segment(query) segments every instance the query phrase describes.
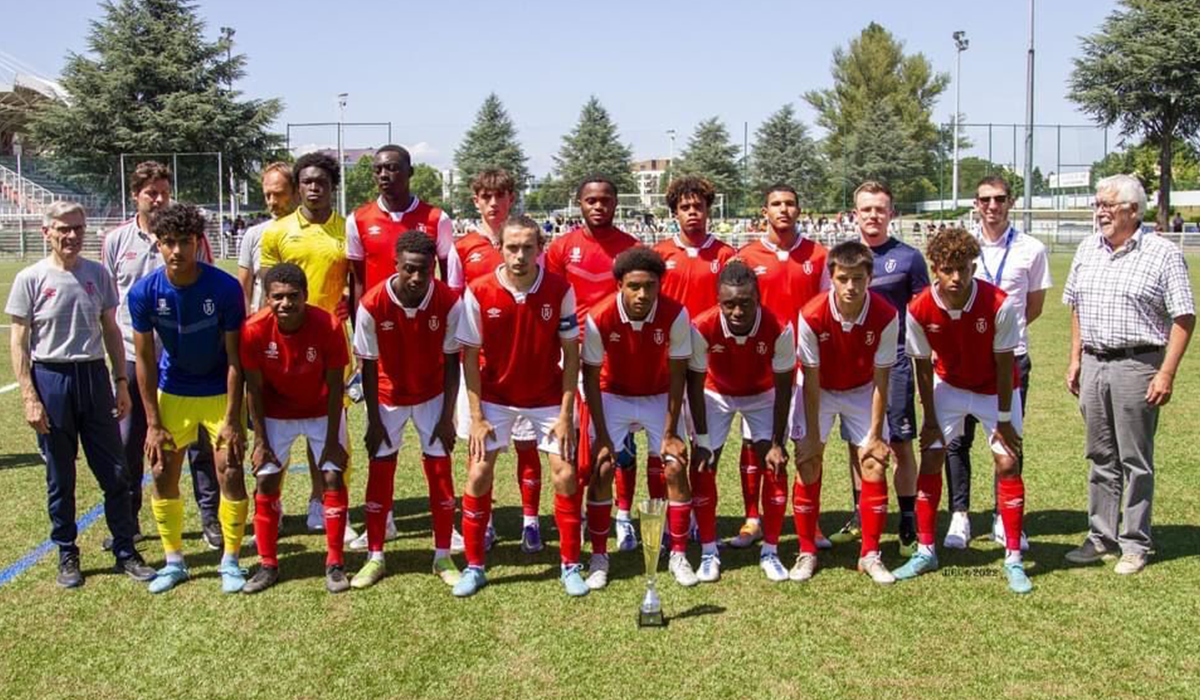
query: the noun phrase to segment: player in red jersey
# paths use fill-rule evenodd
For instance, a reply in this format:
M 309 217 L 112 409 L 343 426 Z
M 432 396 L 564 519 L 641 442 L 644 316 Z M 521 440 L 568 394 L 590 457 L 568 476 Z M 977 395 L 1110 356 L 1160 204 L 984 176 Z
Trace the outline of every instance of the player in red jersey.
M 590 588 L 603 588 L 608 576 L 607 535 L 612 505 L 612 489 L 617 445 L 623 444 L 626 436 L 640 428 L 647 430 L 649 454 L 666 462 L 665 483 L 658 486 L 669 499 L 667 519 L 671 548 L 669 567 L 677 582 L 688 587 L 699 582 L 685 555 L 692 507 L 687 465 L 687 449 L 678 434 L 691 342 L 689 315 L 681 303 L 660 293 L 660 282 L 666 271 L 661 255 L 638 245 L 617 255 L 612 272 L 619 285 L 619 291 L 592 308 L 586 321 L 583 354 L 584 391 L 593 423 L 592 470 L 588 492 L 588 521 L 593 550 L 587 583 Z
M 833 289 L 807 302 L 798 314 L 797 335 L 804 376 L 801 402 L 797 404 L 793 426 L 798 477 L 793 490 L 793 512 L 801 550 L 789 577 L 796 582 L 810 579 L 817 569 L 816 524 L 819 516 L 823 453 L 835 416 L 840 418 L 858 452 L 863 475 L 862 548 L 857 566 L 879 584 L 894 584 L 894 578 L 880 560 L 879 542 L 886 519 L 888 502 L 886 472 L 890 452 L 885 418 L 891 367 L 894 363 L 899 324 L 896 310 L 878 294 L 868 290 L 873 269 L 873 256 L 868 247 L 857 241 L 846 241 L 834 247 L 827 258 Z
M 579 368 L 578 329 L 573 291 L 565 279 L 547 271 L 537 262 L 542 250 L 541 230 L 533 220 L 523 216 L 511 218 L 501 229 L 499 241 L 504 261 L 493 273 L 473 280 L 463 298 L 464 314 L 456 336 L 463 346 L 463 365 L 472 421 L 469 440 L 470 465 L 463 500 L 462 528 L 468 567 L 453 589 L 454 596 L 471 596 L 486 584 L 484 534 L 492 509 L 492 487 L 496 457 L 509 441 L 514 423 L 521 417 L 532 423 L 539 449 L 548 454 L 555 491 L 555 515 L 560 537 L 561 580 L 569 596 L 586 595 L 589 590 L 580 573 L 580 510 L 576 499 L 577 479 L 573 462 L 575 437 L 573 415 Z
M 326 588 L 331 593 L 343 592 L 350 586 L 344 570 L 343 549 L 347 518 L 348 496 L 343 474 L 348 461 L 345 413 L 343 403 L 343 375 L 349 359 L 344 332 L 339 321 L 328 312 L 307 304 L 307 279 L 302 269 L 291 263 L 280 263 L 267 270 L 263 285 L 266 307 L 249 318 L 242 327 L 239 352 L 246 380 L 255 435 L 251 464 L 256 480 L 255 509 L 255 541 L 262 565 L 246 583 L 241 592 L 255 594 L 275 584 L 279 575 L 277 546 L 280 518 L 280 489 L 293 443 L 303 436 L 320 467 L 324 480 L 323 511 L 327 543 Z
M 796 362 L 796 346 L 792 323 L 779 319 L 760 302 L 756 274 L 742 261 L 734 259 L 721 271 L 717 305 L 692 321 L 692 356 L 689 366 L 689 403 L 697 435 L 695 453 L 711 449 L 711 459 L 694 458 L 690 478 L 702 552 L 698 578 L 702 581 L 716 581 L 720 574 L 716 527 L 717 488 L 715 471 L 735 413 L 740 413 L 760 462 L 766 466 L 760 566 L 770 581 L 787 581 L 788 573 L 778 558 L 777 547 L 787 506 L 787 440 Z
M 797 193 L 790 185 L 776 184 L 765 193 L 762 214 L 769 226 L 767 234 L 743 246 L 737 254 L 757 275 L 762 304 L 783 322 L 794 323 L 800 308 L 812 298 L 830 288 L 826 261 L 827 250 L 821 244 L 798 234 L 796 225 L 800 212 Z M 759 514 L 760 491 L 764 476 L 743 420 L 743 439 L 739 462 L 739 468 L 745 514 L 745 521 L 737 536 L 726 542 L 733 548 L 749 547 L 762 536 Z M 818 531 L 818 543 L 822 548 L 829 543 Z
M 1003 568 L 1011 591 L 1028 594 L 1033 588 L 1024 570 L 1020 545 L 1024 507 L 1024 485 L 1017 463 L 1022 447 L 1022 419 L 1013 353 L 1021 338 L 1013 301 L 995 285 L 973 278 L 975 262 L 981 251 L 977 239 L 961 228 L 949 228 L 934 235 L 926 250 L 934 275 L 934 283 L 909 303 L 907 326 L 907 351 L 916 361 L 917 384 L 924 415 L 919 438 L 921 453 L 917 491 L 917 551 L 906 564 L 893 572 L 897 579 L 908 579 L 938 568 L 935 546 L 936 519 L 942 487 L 942 469 L 947 444 L 962 434 L 965 416 L 973 415 L 989 434 L 998 482 L 998 504 L 1006 535 L 1006 552 Z
M 584 320 L 592 307 L 616 291 L 617 285 L 612 273 L 614 259 L 621 252 L 638 244 L 637 238 L 612 226 L 617 204 L 617 188 L 609 179 L 593 175 L 579 185 L 576 195 L 584 225 L 556 238 L 548 247 L 545 257 L 546 269 L 566 278 L 576 292 L 577 317 Z M 636 549 L 637 541 L 631 516 L 633 487 L 629 485 L 618 497 L 615 527 L 619 552 Z M 590 418 L 586 402 L 581 395 L 578 404 L 579 455 L 578 466 L 581 483 L 588 483 L 590 471 Z M 636 474 L 636 469 L 625 472 L 636 460 L 636 449 L 631 435 L 618 454 L 618 479 Z
M 492 274 L 504 262 L 499 247 L 499 233 L 516 201 L 515 180 L 505 170 L 493 168 L 481 171 L 471 182 L 474 203 L 481 216 L 481 225 L 456 240 L 448 261 L 448 285 L 461 295 L 475 279 Z M 519 419 L 512 430 L 517 466 L 517 479 L 522 501 L 523 521 L 521 539 L 521 551 L 530 554 L 543 550 L 539 521 L 542 467 L 533 426 L 527 420 Z M 456 409 L 458 438 L 468 439 L 471 421 L 465 386 L 461 385 Z M 493 523 L 489 520 L 485 534 L 485 549 L 490 551 L 496 537 Z
M 448 286 L 433 278 L 437 249 L 423 231 L 406 231 L 395 243 L 396 273 L 366 293 L 358 308 L 353 350 L 362 361 L 368 425 L 365 439 L 369 461 L 365 508 L 368 560 L 350 583 L 356 589 L 371 587 L 385 574 L 383 549 L 386 529 L 386 516 L 392 512 L 394 477 L 406 423 L 411 420 L 421 441 L 422 463 L 427 482 L 434 537 L 433 573 L 452 586 L 459 580 L 459 573 L 450 556 L 455 500 L 451 462 L 455 439 L 453 410 L 459 386 L 458 342 L 455 335 L 462 313 L 462 302 Z
M 715 191 L 709 180 L 696 176 L 682 176 L 671 181 L 667 193 L 667 203 L 680 228 L 679 233 L 656 244 L 653 249 L 663 258 L 666 268 L 661 287 L 662 294 L 682 303 L 692 318 L 717 304 L 717 279 L 721 269 L 736 254 L 733 247 L 715 237 L 708 229 L 710 209 L 715 199 Z

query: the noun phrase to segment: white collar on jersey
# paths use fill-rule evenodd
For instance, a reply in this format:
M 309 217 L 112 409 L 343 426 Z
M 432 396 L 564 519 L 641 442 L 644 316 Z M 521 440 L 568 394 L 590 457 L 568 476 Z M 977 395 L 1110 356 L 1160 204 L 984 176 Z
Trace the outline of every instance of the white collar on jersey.
M 760 240 L 763 246 L 767 249 L 773 252 L 779 252 L 780 248 L 770 240 L 770 235 L 769 233 L 762 236 Z M 801 246 L 805 238 L 797 232 L 794 242 L 787 250 L 789 252 L 794 250 Z
M 511 286 L 508 282 L 506 274 L 501 274 L 504 270 L 504 263 L 497 267 L 494 274 L 502 287 L 510 293 L 518 304 L 524 303 L 526 296 L 537 292 L 544 277 L 544 266 L 537 264 L 538 269 L 537 276 L 532 286 L 527 291 L 522 292 Z
M 386 291 L 391 301 L 401 308 L 408 318 L 412 318 L 419 312 L 425 310 L 428 306 L 433 294 L 435 284 L 431 278 L 426 294 L 420 304 L 414 308 L 406 307 L 396 295 L 392 286 L 392 280 L 399 275 L 393 273 L 386 281 L 385 285 Z
M 862 326 L 867 317 L 871 300 L 871 293 L 868 291 L 861 310 L 856 318 L 852 321 L 848 321 L 841 316 L 836 304 L 834 291 L 830 290 L 828 294 L 828 301 L 833 318 L 842 325 L 844 331 L 849 331 L 852 326 L 857 325 Z
M 931 293 L 934 301 L 937 306 L 948 313 L 953 320 L 958 320 L 964 312 L 970 312 L 977 294 L 979 286 L 974 278 L 969 281 L 972 286 L 970 294 L 966 303 L 961 310 L 948 309 L 938 292 L 936 281 L 931 285 Z
M 643 319 L 639 321 L 631 320 L 628 315 L 624 306 L 623 298 L 618 290 L 617 295 L 617 304 L 619 317 L 622 323 L 628 324 L 636 331 L 640 331 L 645 323 L 653 322 L 655 317 L 658 306 L 658 299 L 656 299 L 647 316 Z
M 405 215 L 414 211 L 421 201 L 414 195 L 410 194 L 410 204 L 404 211 L 398 212 L 393 212 L 388 209 L 382 196 L 377 198 L 377 205 L 382 212 L 389 215 L 393 221 L 399 221 Z
M 760 327 L 762 315 L 762 308 L 760 305 L 756 311 L 755 321 L 749 332 L 745 335 L 737 335 L 729 328 L 724 314 L 719 312 L 721 329 L 725 338 L 731 338 L 739 345 L 744 345 L 749 338 L 755 337 Z
M 693 247 L 686 244 L 679 233 L 673 235 L 673 241 L 677 246 L 685 251 L 689 257 L 694 257 L 698 256 L 700 250 L 710 247 L 716 240 L 712 233 L 708 233 L 704 242 L 698 247 Z

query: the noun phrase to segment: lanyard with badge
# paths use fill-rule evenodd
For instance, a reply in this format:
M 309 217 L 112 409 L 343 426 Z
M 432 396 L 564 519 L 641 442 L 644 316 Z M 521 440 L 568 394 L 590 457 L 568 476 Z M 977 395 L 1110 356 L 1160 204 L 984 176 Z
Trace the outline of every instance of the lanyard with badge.
M 981 253 L 980 259 L 987 281 L 993 285 L 1000 286 L 1004 269 L 1011 247 L 1014 238 L 1017 233 L 1015 227 L 1010 226 L 1005 236 L 1004 253 L 994 276 L 991 273 L 986 262 L 986 256 Z

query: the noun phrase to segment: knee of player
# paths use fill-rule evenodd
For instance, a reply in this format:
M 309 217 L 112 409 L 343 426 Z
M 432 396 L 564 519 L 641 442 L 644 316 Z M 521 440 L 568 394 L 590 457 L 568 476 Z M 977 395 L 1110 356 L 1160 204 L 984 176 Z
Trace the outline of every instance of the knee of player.
M 995 467 L 996 473 L 999 478 L 1010 478 L 1019 475 L 1017 460 L 1009 455 L 995 455 Z
M 339 469 L 325 469 L 322 473 L 322 478 L 324 486 L 327 490 L 337 490 L 344 487 L 344 480 L 342 471 Z
M 279 496 L 281 489 L 281 481 L 280 474 L 274 473 L 275 474 L 260 475 L 256 477 L 256 488 L 257 492 L 265 496 Z
M 862 475 L 864 479 L 872 481 L 882 481 L 886 476 L 887 464 L 887 460 L 879 460 L 872 457 L 863 458 L 861 465 Z

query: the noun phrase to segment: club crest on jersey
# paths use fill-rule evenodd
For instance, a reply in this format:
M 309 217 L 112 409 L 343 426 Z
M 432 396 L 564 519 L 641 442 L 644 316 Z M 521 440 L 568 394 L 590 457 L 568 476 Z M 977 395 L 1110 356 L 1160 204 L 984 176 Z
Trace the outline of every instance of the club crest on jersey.
M 710 269 L 713 274 L 720 272 L 720 262 L 715 260 L 710 263 Z
M 987 332 L 988 326 L 986 319 L 982 318 L 978 318 L 975 324 L 975 328 L 978 332 L 982 334 Z
M 367 230 L 368 235 L 377 235 L 381 232 L 381 228 L 377 225 L 371 225 Z
M 927 328 L 927 333 L 939 333 L 941 329 L 939 324 L 933 323 L 935 324 L 930 324 Z
M 382 331 L 391 331 L 395 326 L 394 321 L 386 320 L 381 323 L 380 327 Z
M 487 310 L 487 315 L 489 319 L 494 319 L 499 318 L 502 313 L 500 309 L 495 307 L 492 307 Z
M 473 252 L 467 257 L 467 262 L 472 263 L 477 263 L 481 261 L 483 257 L 482 253 L 478 252 Z
M 897 266 L 897 263 L 895 259 L 890 259 L 885 262 L 884 268 L 887 273 L 891 273 L 894 272 Z
M 418 223 L 416 227 L 416 230 L 422 233 L 427 233 L 427 231 L 426 227 L 424 223 Z
M 170 310 L 166 298 L 159 298 L 158 300 L 157 311 L 159 315 L 166 315 L 170 313 Z
M 660 328 L 654 330 L 653 334 L 653 338 L 654 342 L 658 345 L 662 345 L 665 340 L 665 336 L 664 331 Z
M 874 345 L 875 341 L 875 332 L 871 330 L 867 330 L 865 336 L 865 343 L 868 347 Z
M 202 305 L 202 309 L 206 315 L 212 316 L 215 312 L 215 302 L 211 299 L 205 299 Z
M 541 316 L 544 321 L 548 321 L 552 318 L 553 312 L 551 305 L 547 303 L 542 305 L 541 310 Z
M 277 343 L 274 341 L 270 341 L 265 351 L 266 356 L 271 359 L 278 359 L 279 355 Z
M 574 246 L 571 251 L 569 257 L 570 262 L 574 263 L 578 263 L 582 261 L 582 252 L 580 247 Z
M 46 288 L 42 290 L 42 296 L 47 299 L 52 299 L 57 295 L 57 290 L 53 288 Z
M 97 292 L 94 283 L 91 281 L 87 281 L 85 284 L 85 292 L 90 296 L 94 296 Z
M 435 315 L 429 318 L 428 322 L 428 326 L 431 331 L 437 331 L 440 326 L 440 322 L 438 317 Z
M 822 331 L 819 335 L 818 342 L 826 342 L 830 340 L 830 333 L 826 331 Z
M 756 350 L 759 355 L 766 355 L 768 350 L 767 345 L 764 341 L 758 341 L 756 345 Z
M 806 275 L 810 275 L 813 273 L 814 267 L 811 260 L 803 262 L 802 269 Z
M 316 362 L 317 358 L 317 351 L 315 347 L 309 346 L 306 351 L 306 357 L 307 361 L 311 363 Z

